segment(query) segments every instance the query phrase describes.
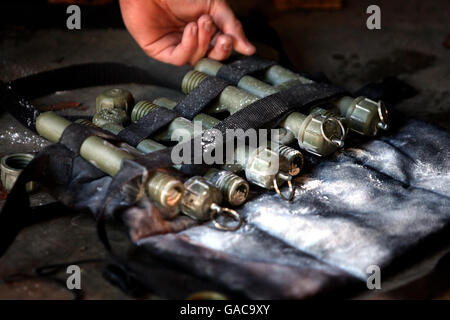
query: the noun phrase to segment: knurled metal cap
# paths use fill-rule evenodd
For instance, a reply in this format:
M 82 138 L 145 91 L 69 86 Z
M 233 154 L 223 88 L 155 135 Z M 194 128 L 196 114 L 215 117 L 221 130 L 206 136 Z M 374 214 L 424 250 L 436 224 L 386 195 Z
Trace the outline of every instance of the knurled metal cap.
M 1 174 L 1 181 L 5 189 L 9 192 L 11 191 L 18 177 L 22 171 L 34 157 L 34 154 L 24 153 L 17 153 L 13 154 L 10 154 L 3 157 L 0 162 Z M 28 182 L 25 189 L 29 192 L 35 190 L 36 186 L 35 182 Z
M 113 88 L 102 92 L 101 94 L 97 96 L 96 101 L 96 111 L 98 112 L 104 109 L 117 108 L 126 110 L 128 113 L 134 105 L 134 99 L 132 95 L 129 91 L 123 89 L 117 88 Z

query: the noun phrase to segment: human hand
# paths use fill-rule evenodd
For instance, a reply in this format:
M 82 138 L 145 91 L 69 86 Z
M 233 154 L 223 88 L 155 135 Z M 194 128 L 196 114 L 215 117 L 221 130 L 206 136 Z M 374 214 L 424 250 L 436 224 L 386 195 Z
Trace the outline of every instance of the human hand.
M 222 60 L 228 58 L 233 49 L 242 54 L 249 55 L 255 53 L 255 47 L 247 40 L 240 22 L 235 16 L 225 0 L 120 0 L 120 5 L 124 22 L 131 35 L 148 55 L 163 62 L 179 65 L 189 64 L 194 65 L 197 61 L 206 56 L 218 60 Z

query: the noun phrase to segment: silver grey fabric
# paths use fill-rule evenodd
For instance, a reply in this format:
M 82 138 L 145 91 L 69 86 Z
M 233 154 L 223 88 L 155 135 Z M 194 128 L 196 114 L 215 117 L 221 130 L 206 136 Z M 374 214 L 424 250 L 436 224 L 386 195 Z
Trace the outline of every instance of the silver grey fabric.
M 394 134 L 367 142 L 356 148 L 346 148 L 331 158 L 318 162 L 306 175 L 299 179 L 294 201 L 290 203 L 283 201 L 273 192 L 262 192 L 238 210 L 245 216 L 247 224 L 237 232 L 223 232 L 213 229 L 211 224 L 197 226 L 176 234 L 154 236 L 139 241 L 138 245 L 165 259 L 171 260 L 194 273 L 221 283 L 231 290 L 239 292 L 250 298 L 301 298 L 319 295 L 357 286 L 364 286 L 367 278 L 366 268 L 370 265 L 377 265 L 384 268 L 429 237 L 445 230 L 450 224 L 450 133 L 420 121 L 410 120 Z

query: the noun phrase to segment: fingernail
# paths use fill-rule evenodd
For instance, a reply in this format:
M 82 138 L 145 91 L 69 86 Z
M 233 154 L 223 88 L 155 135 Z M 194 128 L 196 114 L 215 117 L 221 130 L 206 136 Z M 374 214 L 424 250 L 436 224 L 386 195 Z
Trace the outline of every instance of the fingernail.
M 198 26 L 194 25 L 191 30 L 191 33 L 194 37 L 197 33 L 197 27 Z
M 225 43 L 222 43 L 222 48 L 224 51 L 228 51 L 231 50 L 231 43 L 227 42 L 223 42 Z
M 256 48 L 248 41 L 246 41 L 247 52 L 248 50 L 249 52 L 255 50 Z
M 205 31 L 210 32 L 212 31 L 212 22 L 209 20 L 204 23 L 204 27 Z

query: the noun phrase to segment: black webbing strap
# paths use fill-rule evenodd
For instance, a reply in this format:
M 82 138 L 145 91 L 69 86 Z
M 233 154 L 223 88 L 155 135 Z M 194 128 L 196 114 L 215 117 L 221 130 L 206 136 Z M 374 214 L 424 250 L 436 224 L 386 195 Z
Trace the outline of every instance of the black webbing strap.
M 152 110 L 142 118 L 122 130 L 118 135 L 124 141 L 133 146 L 137 146 L 142 140 L 147 138 L 162 128 L 167 125 L 177 117 L 184 117 L 188 119 L 192 119 L 206 108 L 222 91 L 225 87 L 229 85 L 226 81 L 213 77 L 207 77 L 183 99 L 171 110 L 163 107 L 159 107 Z
M 137 67 L 118 63 L 89 63 L 70 66 L 38 73 L 15 80 L 8 83 L 0 83 L 0 108 L 4 108 L 24 125 L 35 132 L 35 121 L 40 112 L 27 100 L 64 90 L 69 90 L 87 87 L 113 84 L 126 83 L 158 84 L 157 79 L 152 73 Z
M 303 111 L 307 110 L 310 104 L 327 100 L 343 94 L 344 90 L 333 85 L 322 83 L 313 83 L 309 84 L 299 84 L 288 89 L 260 99 L 239 111 L 231 115 L 217 125 L 213 129 L 205 130 L 201 138 L 202 148 L 202 153 L 209 152 L 214 148 L 222 148 L 230 138 L 226 136 L 228 129 L 241 129 L 245 130 L 253 128 L 273 128 L 289 113 L 296 110 Z M 171 154 L 174 147 L 171 147 L 140 157 L 137 161 L 147 168 L 152 168 L 166 162 L 172 163 L 172 159 Z M 175 146 L 180 150 L 184 145 L 187 150 L 194 150 L 194 139 Z M 212 130 L 219 131 L 223 139 L 210 139 Z M 190 153 L 191 163 L 194 163 L 195 152 Z M 232 139 L 242 137 L 233 135 Z
M 20 95 L 12 89 L 11 84 L 0 83 L 0 112 L 3 107 L 7 111 L 16 119 L 23 125 L 29 129 L 35 131 L 35 124 L 36 120 L 40 113 L 33 105 Z
M 78 154 L 83 143 L 87 138 L 94 135 L 107 140 L 116 141 L 120 140 L 114 135 L 102 129 L 98 128 L 90 127 L 86 126 L 76 123 L 71 123 L 63 132 L 59 141 L 59 142 L 65 146 L 71 151 Z
M 312 83 L 310 84 L 298 84 L 286 90 L 281 91 L 258 100 L 246 107 L 231 115 L 214 127 L 222 132 L 228 129 L 241 129 L 246 130 L 252 128 L 274 128 L 288 114 L 293 111 L 297 110 L 301 112 L 306 113 L 309 106 L 313 103 L 318 103 L 333 98 L 346 92 L 343 89 L 329 84 L 321 83 Z
M 217 73 L 217 77 L 225 80 L 234 85 L 237 85 L 240 80 L 243 76 L 252 74 L 266 69 L 277 63 L 257 56 L 250 56 L 233 62 L 222 66 Z
M 39 152 L 21 173 L 15 183 L 12 189 L 9 193 L 6 201 L 0 213 L 0 258 L 13 241 L 20 230 L 26 226 L 30 225 L 32 221 L 44 220 L 46 212 L 42 210 L 36 210 L 30 207 L 30 202 L 28 194 L 26 190 L 26 184 L 31 181 L 54 180 L 64 185 L 70 178 L 70 170 L 66 170 L 71 165 L 71 161 L 66 161 L 70 156 L 70 151 L 60 145 L 50 145 Z M 33 213 L 42 215 L 42 217 L 34 216 Z M 54 168 L 49 168 L 54 165 Z
M 177 104 L 173 110 L 182 116 L 188 119 L 193 119 L 197 115 L 203 111 L 223 90 L 223 89 L 229 85 L 229 83 L 221 79 L 214 77 L 209 76 L 198 85 L 181 101 Z
M 29 99 L 31 99 L 53 93 L 57 91 L 78 89 L 79 88 L 122 83 L 142 83 L 155 84 L 155 77 L 150 73 L 138 67 L 119 63 L 112 63 L 106 62 L 104 63 L 90 63 L 73 65 L 30 75 L 10 82 L 12 89 L 19 94 Z
M 163 107 L 158 107 L 153 109 L 146 115 L 142 118 L 128 126 L 119 132 L 118 137 L 122 139 L 129 144 L 135 147 L 144 139 L 150 136 L 160 129 L 167 125 L 176 118 L 180 116 L 177 112 Z

